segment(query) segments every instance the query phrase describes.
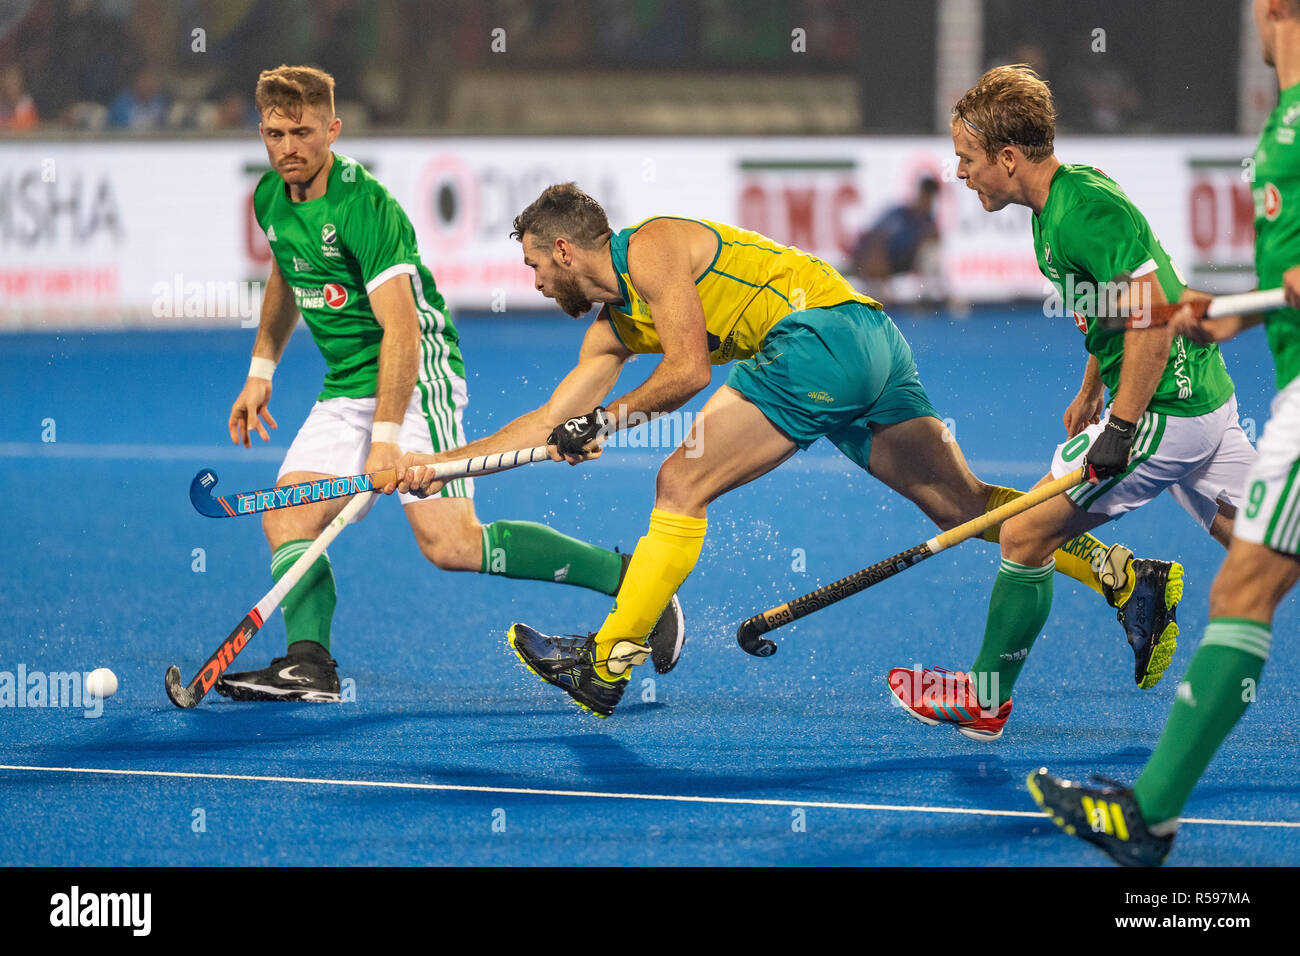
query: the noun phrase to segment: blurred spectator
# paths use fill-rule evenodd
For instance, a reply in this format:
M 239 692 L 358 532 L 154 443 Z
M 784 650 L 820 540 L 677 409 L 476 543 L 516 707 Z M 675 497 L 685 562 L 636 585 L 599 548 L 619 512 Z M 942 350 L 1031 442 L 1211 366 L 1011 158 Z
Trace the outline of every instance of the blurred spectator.
M 217 100 L 216 111 L 213 123 L 213 129 L 224 130 L 255 128 L 260 121 L 251 97 L 243 92 L 234 89 L 225 91 Z
M 164 93 L 157 73 L 151 68 L 146 66 L 136 72 L 129 87 L 117 95 L 109 106 L 108 126 L 136 130 L 151 130 L 162 129 L 166 124 L 169 106 L 168 100 Z
M 854 252 L 854 273 L 869 282 L 880 282 L 901 274 L 922 271 L 922 265 L 928 266 L 927 246 L 932 248 L 938 244 L 939 232 L 933 214 L 934 200 L 939 188 L 938 181 L 928 176 L 920 180 L 915 198 L 909 203 L 890 207 L 858 240 Z
M 1076 81 L 1080 84 L 1087 106 L 1086 123 L 1079 123 L 1080 127 L 1089 131 L 1105 133 L 1131 132 L 1134 122 L 1140 120 L 1141 102 L 1134 83 L 1121 67 L 1114 66 L 1098 67 L 1094 66 L 1076 74 Z
M 31 96 L 25 89 L 22 71 L 18 65 L 12 63 L 0 69 L 0 130 L 23 131 L 34 129 L 38 123 L 37 109 Z

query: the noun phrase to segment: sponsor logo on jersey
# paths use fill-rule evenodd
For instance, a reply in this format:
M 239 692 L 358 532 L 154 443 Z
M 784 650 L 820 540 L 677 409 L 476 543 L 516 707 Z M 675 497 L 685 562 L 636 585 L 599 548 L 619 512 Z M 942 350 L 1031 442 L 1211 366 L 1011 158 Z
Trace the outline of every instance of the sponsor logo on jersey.
M 334 309 L 339 309 L 346 305 L 349 299 L 348 290 L 343 286 L 336 283 L 328 283 L 324 285 L 322 290 L 325 304 Z
M 1296 135 L 1296 129 L 1289 127 L 1280 127 L 1276 132 L 1276 139 L 1280 144 L 1289 145 L 1294 143 Z
M 817 403 L 824 404 L 829 404 L 834 403 L 835 398 L 825 391 L 813 391 L 807 393 L 808 398 Z
M 1084 315 L 1077 311 L 1073 311 L 1072 313 L 1075 325 L 1081 333 L 1087 334 L 1087 320 Z
M 1045 261 L 1050 266 L 1052 262 L 1052 254 L 1049 241 L 1044 243 Z
M 1270 221 L 1276 220 L 1281 213 L 1282 205 L 1281 193 L 1273 183 L 1269 182 L 1263 186 L 1263 216 Z
M 312 271 L 310 262 L 295 255 L 293 258 L 293 266 L 295 271 L 298 272 L 303 273 Z

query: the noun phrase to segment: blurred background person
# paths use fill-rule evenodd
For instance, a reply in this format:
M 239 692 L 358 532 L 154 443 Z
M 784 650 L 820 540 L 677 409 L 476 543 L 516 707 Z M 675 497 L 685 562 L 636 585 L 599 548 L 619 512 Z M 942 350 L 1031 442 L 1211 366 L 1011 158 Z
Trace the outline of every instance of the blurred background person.
M 858 240 L 853 253 L 853 273 L 862 281 L 864 288 L 895 301 L 941 301 L 946 295 L 940 267 L 939 230 L 934 215 L 934 205 L 940 184 L 933 177 L 923 176 L 918 183 L 915 197 L 909 202 L 889 207 Z
M 38 125 L 38 115 L 35 103 L 31 95 L 26 91 L 22 70 L 17 64 L 12 63 L 0 69 L 0 129 L 15 131 L 25 131 L 33 129 Z

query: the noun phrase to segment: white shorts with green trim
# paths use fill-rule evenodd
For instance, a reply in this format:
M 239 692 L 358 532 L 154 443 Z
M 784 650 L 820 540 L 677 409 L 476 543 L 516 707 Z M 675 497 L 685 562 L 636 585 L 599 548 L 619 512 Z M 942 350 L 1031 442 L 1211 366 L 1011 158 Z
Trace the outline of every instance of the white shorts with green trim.
M 336 397 L 317 402 L 295 437 L 279 470 L 279 478 L 291 472 L 311 472 L 334 476 L 347 476 L 361 473 L 370 450 L 370 437 L 376 401 L 375 397 L 361 398 Z M 463 379 L 453 376 L 450 405 L 426 416 L 420 388 L 414 389 L 401 426 L 398 440 L 401 451 L 430 454 L 465 444 L 461 413 L 467 402 L 467 388 Z M 448 482 L 436 497 L 473 497 L 473 479 L 465 478 Z M 425 500 L 412 495 L 400 494 L 402 505 L 411 505 Z M 355 519 L 360 520 L 373 504 L 373 500 Z
M 1270 406 L 1270 417 L 1259 440 L 1257 461 L 1247 476 L 1243 506 L 1236 519 L 1234 537 L 1266 546 L 1290 555 L 1300 555 L 1300 378 L 1294 380 L 1276 395 Z
M 1096 484 L 1081 484 L 1066 494 L 1073 502 L 1088 513 L 1118 517 L 1147 503 L 1168 489 L 1181 506 L 1208 532 L 1221 502 L 1238 508 L 1246 485 L 1246 477 L 1258 455 L 1238 422 L 1235 395 L 1217 409 L 1197 417 L 1180 417 L 1147 411 L 1138 423 L 1127 472 Z M 1107 425 L 1109 410 L 1102 420 L 1057 447 L 1051 469 L 1053 477 L 1061 477 L 1080 466 L 1090 445 Z

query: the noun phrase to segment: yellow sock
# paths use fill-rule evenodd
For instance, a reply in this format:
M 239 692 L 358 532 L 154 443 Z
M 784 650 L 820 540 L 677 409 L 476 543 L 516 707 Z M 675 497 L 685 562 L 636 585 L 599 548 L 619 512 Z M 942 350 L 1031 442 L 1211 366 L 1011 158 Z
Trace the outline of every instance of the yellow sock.
M 634 552 L 613 609 L 595 637 L 598 660 L 604 660 L 616 642 L 629 640 L 643 644 L 674 594 L 689 575 L 699 559 L 707 527 L 707 520 L 653 509 L 647 535 L 640 539 Z M 596 663 L 596 673 L 606 681 L 618 679 L 601 663 Z
M 1089 533 L 1084 532 L 1065 544 L 1055 552 L 1056 570 L 1084 584 L 1104 596 L 1104 592 L 1096 565 L 1109 547 Z M 987 499 L 986 512 L 991 511 L 1022 496 L 1023 492 L 1006 487 L 994 486 Z M 1117 606 L 1125 601 L 1133 588 L 1132 574 L 1129 579 L 1117 595 Z M 1000 529 L 999 525 L 984 532 L 984 539 L 994 542 L 999 541 Z

